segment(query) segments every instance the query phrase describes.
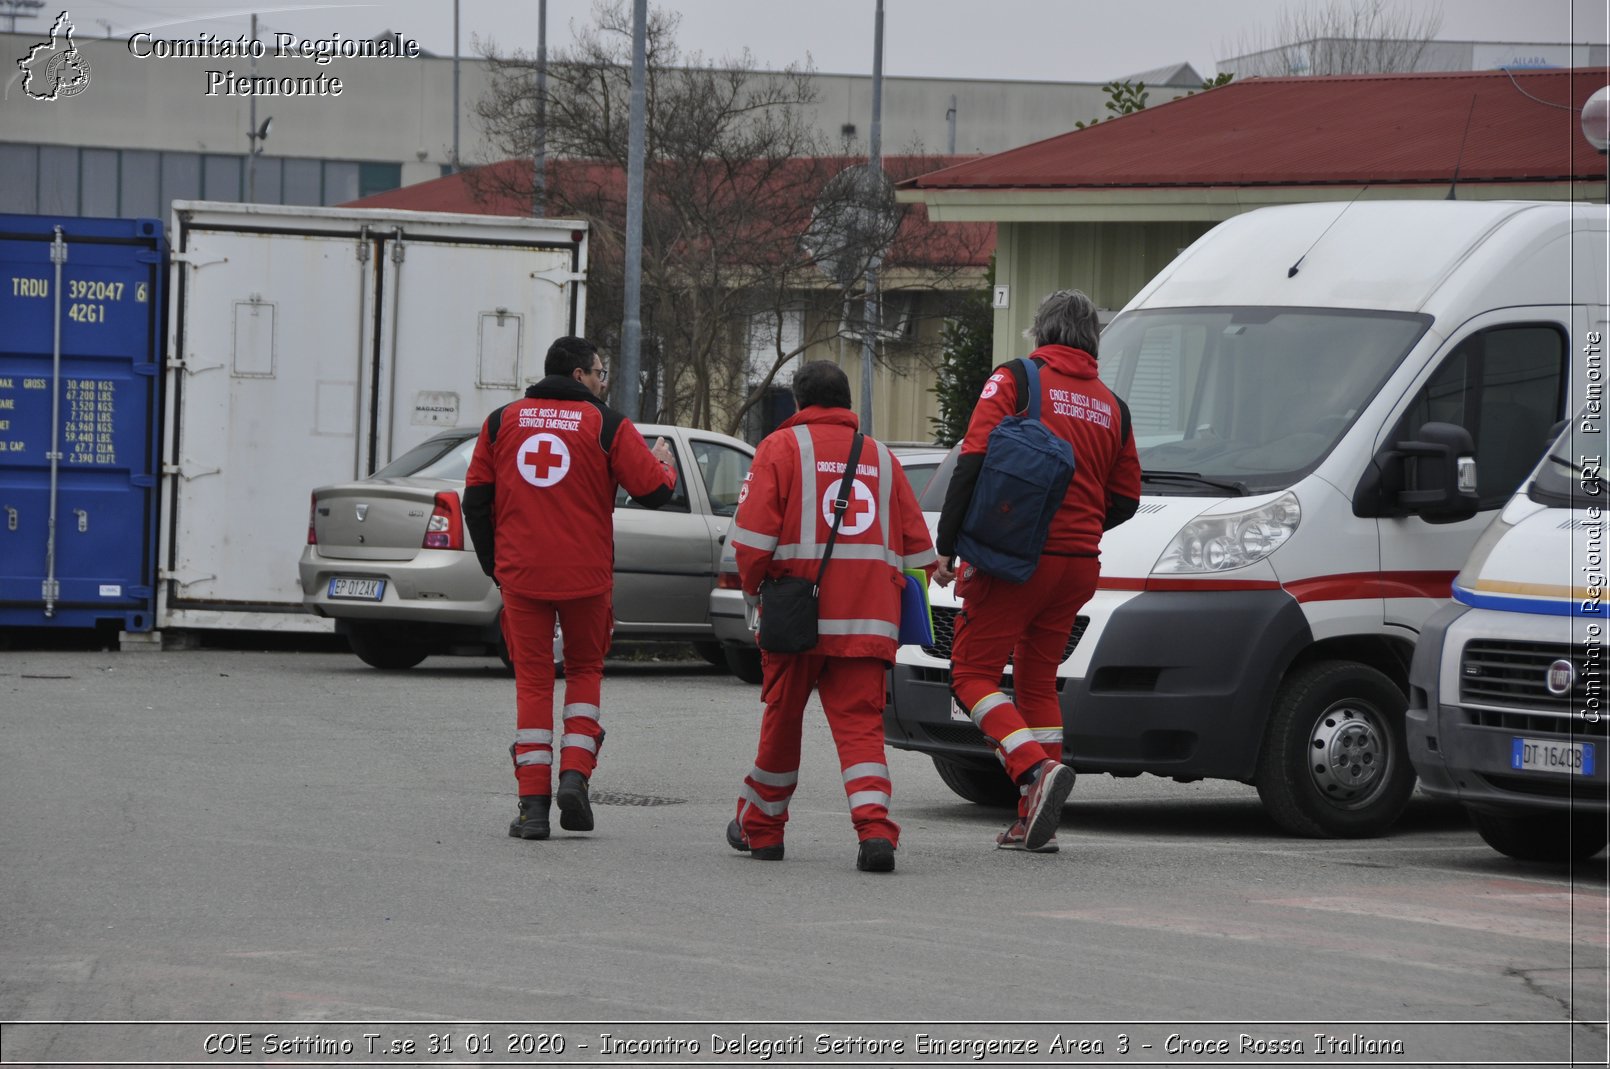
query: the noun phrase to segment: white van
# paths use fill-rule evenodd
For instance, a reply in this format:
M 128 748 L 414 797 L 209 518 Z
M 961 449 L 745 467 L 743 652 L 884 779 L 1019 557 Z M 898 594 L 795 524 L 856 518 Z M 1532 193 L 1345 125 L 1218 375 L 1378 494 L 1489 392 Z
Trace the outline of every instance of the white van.
M 1557 203 L 1360 201 L 1263 208 L 1223 222 L 1184 251 L 1126 306 L 1101 338 L 1100 375 L 1129 404 L 1145 477 L 1139 513 L 1103 539 L 1101 588 L 1081 612 L 1058 678 L 1065 719 L 1064 758 L 1079 771 L 1254 782 L 1272 818 L 1294 834 L 1369 837 L 1390 828 L 1414 789 L 1403 729 L 1410 660 L 1424 620 L 1448 601 L 1452 579 L 1480 533 L 1543 453 L 1553 426 L 1585 399 L 1583 339 L 1606 328 L 1606 214 L 1604 208 Z M 948 666 L 950 624 L 959 608 L 952 591 L 934 589 L 936 646 L 902 648 L 892 672 L 885 733 L 891 745 L 930 753 L 943 780 L 961 797 L 988 805 L 1017 798 L 979 731 L 952 705 Z M 948 469 L 929 485 L 924 503 L 942 501 Z
M 1602 407 L 1586 409 L 1568 424 L 1529 480 L 1482 535 L 1453 588 L 1454 600 L 1425 623 L 1411 668 L 1407 731 L 1410 757 L 1426 794 L 1463 801 L 1483 839 L 1499 852 L 1523 860 L 1558 862 L 1586 860 L 1607 845 L 1607 721 L 1605 705 L 1605 546 L 1604 423 Z

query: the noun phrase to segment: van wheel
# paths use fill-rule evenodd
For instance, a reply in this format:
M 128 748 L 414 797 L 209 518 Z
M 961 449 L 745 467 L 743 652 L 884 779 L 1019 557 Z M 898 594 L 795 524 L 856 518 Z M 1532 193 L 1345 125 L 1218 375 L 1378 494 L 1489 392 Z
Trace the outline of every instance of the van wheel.
M 761 654 L 758 648 L 752 648 L 736 646 L 724 646 L 723 652 L 726 665 L 733 675 L 743 682 L 757 685 L 763 682 L 763 670 Z
M 981 767 L 955 761 L 935 755 L 931 755 L 935 767 L 942 781 L 959 797 L 979 805 L 991 808 L 1016 808 L 1020 797 L 1020 790 L 1007 776 L 1003 769 Z
M 1408 760 L 1404 728 L 1405 696 L 1386 675 L 1363 664 L 1331 661 L 1315 663 L 1296 670 L 1281 684 L 1260 755 L 1255 780 L 1259 796 L 1271 817 L 1286 831 L 1308 837 L 1372 838 L 1385 832 L 1401 814 L 1413 791 L 1416 776 Z
M 1525 861 L 1560 863 L 1584 861 L 1599 853 L 1610 841 L 1610 829 L 1604 814 L 1589 814 L 1560 811 L 1516 813 L 1497 813 L 1470 807 L 1469 813 L 1478 832 L 1486 843 L 1495 850 L 1509 857 Z
M 348 643 L 354 653 L 367 665 L 381 670 L 404 670 L 416 666 L 430 654 L 428 645 L 406 635 L 403 629 L 392 625 L 365 623 L 352 623 L 347 630 Z

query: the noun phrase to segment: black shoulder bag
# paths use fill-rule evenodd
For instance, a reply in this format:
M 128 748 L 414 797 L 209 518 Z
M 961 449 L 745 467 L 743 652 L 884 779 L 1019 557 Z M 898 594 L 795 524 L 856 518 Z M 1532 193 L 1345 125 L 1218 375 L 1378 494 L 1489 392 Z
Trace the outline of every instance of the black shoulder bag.
M 761 649 L 777 653 L 799 653 L 813 649 L 818 643 L 818 602 L 820 585 L 833 549 L 843 515 L 848 508 L 850 490 L 865 435 L 856 432 L 844 476 L 833 504 L 834 516 L 818 573 L 814 581 L 798 576 L 767 578 L 759 586 L 761 602 L 757 642 Z M 815 508 L 815 502 L 801 502 L 801 508 Z

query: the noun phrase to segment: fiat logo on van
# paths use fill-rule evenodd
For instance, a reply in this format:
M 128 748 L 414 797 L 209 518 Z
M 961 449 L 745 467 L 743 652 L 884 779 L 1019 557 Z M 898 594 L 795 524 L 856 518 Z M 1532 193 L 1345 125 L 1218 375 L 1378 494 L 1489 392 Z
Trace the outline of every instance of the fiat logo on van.
M 1546 670 L 1545 681 L 1546 688 L 1551 695 L 1561 698 L 1570 692 L 1576 680 L 1576 670 L 1573 663 L 1566 659 L 1559 659 L 1550 664 Z

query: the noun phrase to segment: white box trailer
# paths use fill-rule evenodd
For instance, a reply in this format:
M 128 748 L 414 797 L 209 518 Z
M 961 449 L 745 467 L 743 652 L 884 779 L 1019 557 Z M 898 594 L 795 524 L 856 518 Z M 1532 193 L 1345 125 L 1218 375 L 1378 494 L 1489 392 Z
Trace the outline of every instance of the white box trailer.
M 173 206 L 160 509 L 157 627 L 329 631 L 331 623 L 305 613 L 297 571 L 313 486 L 364 477 L 445 426 L 473 425 L 542 377 L 545 352 L 554 337 L 581 332 L 585 317 L 586 228 L 583 222 L 367 209 L 312 208 L 178 201 Z

